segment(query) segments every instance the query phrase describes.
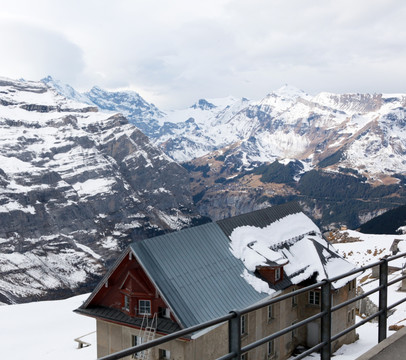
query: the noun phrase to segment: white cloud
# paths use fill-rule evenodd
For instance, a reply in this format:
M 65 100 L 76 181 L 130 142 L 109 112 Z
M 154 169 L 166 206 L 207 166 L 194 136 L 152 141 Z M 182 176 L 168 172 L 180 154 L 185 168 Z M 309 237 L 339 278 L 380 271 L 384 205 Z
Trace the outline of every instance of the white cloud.
M 62 34 L 30 24 L 13 21 L 4 20 L 0 22 L 0 33 L 7 35 L 2 37 L 0 63 L 0 69 L 4 76 L 16 78 L 38 79 L 47 74 L 52 74 L 53 76 L 62 80 L 70 80 L 74 79 L 80 75 L 84 68 L 84 63 L 82 50 L 76 45 L 68 41 Z
M 367 91 L 404 92 L 406 49 L 405 43 L 406 35 L 406 3 L 402 0 L 281 1 L 277 0 L 209 0 L 204 2 L 195 0 L 155 0 L 145 1 L 123 0 L 114 1 L 42 0 L 34 2 L 27 0 L 0 3 L 3 17 L 20 21 L 18 26 L 2 22 L 2 32 L 8 33 L 6 59 L 1 61 L 3 76 L 41 78 L 49 73 L 80 88 L 87 88 L 95 84 L 109 88 L 130 87 L 138 91 L 149 100 L 164 108 L 189 105 L 199 98 L 231 95 L 258 98 L 287 82 L 309 92 L 330 91 Z M 18 50 L 11 47 L 14 42 L 22 45 Z

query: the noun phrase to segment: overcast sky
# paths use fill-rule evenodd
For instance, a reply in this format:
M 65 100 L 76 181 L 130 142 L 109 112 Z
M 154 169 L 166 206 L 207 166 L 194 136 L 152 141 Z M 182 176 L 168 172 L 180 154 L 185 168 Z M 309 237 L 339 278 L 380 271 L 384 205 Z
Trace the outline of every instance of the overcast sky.
M 258 100 L 286 83 L 313 94 L 323 91 L 338 92 L 406 92 L 406 1 L 400 0 L 198 0 L 0 0 L 0 76 L 38 80 L 48 75 L 67 83 L 80 90 L 89 90 L 94 84 L 110 90 L 129 88 L 137 91 L 148 101 L 153 102 L 163 110 L 188 106 L 200 98 L 224 97 L 230 95 Z

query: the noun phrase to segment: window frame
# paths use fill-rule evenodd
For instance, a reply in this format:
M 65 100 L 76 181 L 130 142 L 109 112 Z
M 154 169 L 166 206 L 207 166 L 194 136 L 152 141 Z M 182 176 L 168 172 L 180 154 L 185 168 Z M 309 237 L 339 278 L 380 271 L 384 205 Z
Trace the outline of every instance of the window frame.
M 311 290 L 309 291 L 308 302 L 311 306 L 312 305 L 320 306 L 320 292 L 316 290 Z
M 131 341 L 132 347 L 139 345 L 140 345 L 144 342 L 141 340 L 144 340 L 140 336 L 132 334 L 131 337 Z M 131 358 L 136 359 L 138 357 L 138 353 L 133 353 L 131 356 Z M 139 353 L 142 354 L 142 352 Z
M 124 294 L 123 305 L 123 310 L 124 310 L 128 312 L 130 311 L 130 296 L 126 294 Z
M 240 332 L 242 336 L 248 334 L 247 314 L 245 314 L 240 317 Z
M 294 340 L 297 336 L 297 330 L 299 329 L 295 328 L 297 329 L 293 329 L 291 332 L 291 340 L 294 341 Z M 296 324 L 298 321 L 296 320 L 290 324 L 292 325 L 292 326 Z
M 267 311 L 267 316 L 268 322 L 273 320 L 274 319 L 273 314 L 274 313 L 273 304 L 269 305 L 268 304 Z
M 138 302 L 138 314 L 141 315 L 151 315 L 152 313 L 152 305 L 151 300 L 145 299 L 139 299 Z M 149 312 L 145 312 L 148 308 L 149 310 Z M 148 303 L 150 305 L 146 306 L 144 306 Z M 143 306 L 142 303 L 143 302 L 145 303 Z M 142 309 L 144 310 L 142 313 L 141 310 Z
M 294 296 L 292 296 L 291 299 L 291 304 L 292 308 L 297 306 L 297 299 L 296 295 Z M 294 289 L 293 287 L 292 292 L 296 291 L 295 287 Z
M 272 340 L 267 342 L 267 354 L 268 358 L 271 357 L 275 354 L 275 347 L 274 340 Z
M 279 281 L 281 278 L 281 267 L 276 267 L 278 268 L 275 268 L 274 278 L 275 282 Z
M 159 360 L 169 360 L 170 358 L 170 351 L 165 349 L 158 349 L 158 356 Z

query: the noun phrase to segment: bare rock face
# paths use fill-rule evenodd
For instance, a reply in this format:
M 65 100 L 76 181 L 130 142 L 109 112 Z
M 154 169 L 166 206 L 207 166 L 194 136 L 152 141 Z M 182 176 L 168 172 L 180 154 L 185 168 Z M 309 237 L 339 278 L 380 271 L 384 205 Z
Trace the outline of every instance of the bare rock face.
M 89 290 L 125 246 L 131 241 L 163 232 L 179 229 L 201 220 L 193 205 L 189 188 L 187 171 L 150 143 L 147 137 L 120 115 L 101 113 L 94 107 L 68 100 L 41 83 L 0 79 L 0 302 L 9 303 L 64 296 Z

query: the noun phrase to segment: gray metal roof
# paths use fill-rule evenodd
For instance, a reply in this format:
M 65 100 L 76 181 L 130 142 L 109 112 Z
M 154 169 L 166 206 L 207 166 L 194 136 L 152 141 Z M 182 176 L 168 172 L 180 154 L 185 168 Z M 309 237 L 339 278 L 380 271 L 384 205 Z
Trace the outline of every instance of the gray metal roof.
M 303 212 L 299 204 L 295 202 L 291 202 L 284 204 L 270 207 L 254 211 L 247 214 L 238 215 L 233 217 L 218 221 L 216 222 L 221 228 L 227 236 L 230 236 L 233 230 L 238 227 L 245 226 L 253 226 L 261 228 L 265 227 L 276 221 L 289 215 L 298 213 Z
M 209 223 L 203 225 L 133 243 L 130 246 L 134 254 L 158 289 L 163 297 L 183 326 L 188 327 L 207 321 L 226 314 L 233 309 L 241 309 L 264 299 L 267 295 L 254 290 L 241 276 L 245 268 L 241 261 L 232 255 L 228 238 L 216 223 Z
M 234 229 L 241 226 L 252 226 L 263 228 L 280 219 L 292 214 L 303 212 L 298 203 L 289 203 L 237 216 L 214 223 L 209 223 L 133 243 L 120 257 L 112 268 L 106 275 L 86 302 L 78 311 L 91 315 L 122 322 L 130 322 L 121 317 L 119 310 L 107 310 L 103 308 L 91 306 L 91 300 L 121 261 L 126 254 L 131 251 L 170 308 L 182 327 L 189 327 L 222 316 L 234 309 L 242 309 L 258 302 L 269 296 L 264 293 L 259 293 L 241 276 L 246 269 L 242 261 L 234 256 L 230 250 L 230 241 L 229 237 Z M 310 265 L 306 265 L 289 276 L 285 275 L 282 281 L 268 286 L 275 290 L 281 290 L 292 285 L 291 279 L 305 270 Z M 314 242 L 320 260 L 325 266 L 324 247 Z M 291 242 L 286 242 L 279 244 L 278 248 L 290 251 Z M 166 328 L 161 331 L 174 331 Z M 330 256 L 339 256 L 331 252 Z M 135 326 L 137 320 L 131 320 Z

